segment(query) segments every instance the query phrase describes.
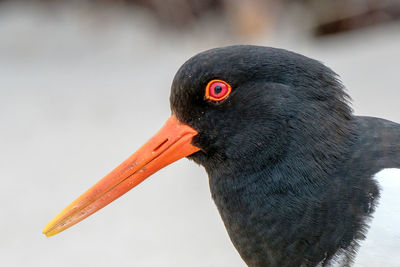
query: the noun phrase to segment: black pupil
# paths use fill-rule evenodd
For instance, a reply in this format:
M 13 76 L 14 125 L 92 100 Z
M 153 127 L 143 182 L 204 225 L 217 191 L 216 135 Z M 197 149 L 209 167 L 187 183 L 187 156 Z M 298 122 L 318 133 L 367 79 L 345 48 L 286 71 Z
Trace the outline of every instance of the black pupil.
M 215 94 L 218 94 L 222 92 L 222 87 L 219 85 L 218 85 L 214 87 L 214 90 Z

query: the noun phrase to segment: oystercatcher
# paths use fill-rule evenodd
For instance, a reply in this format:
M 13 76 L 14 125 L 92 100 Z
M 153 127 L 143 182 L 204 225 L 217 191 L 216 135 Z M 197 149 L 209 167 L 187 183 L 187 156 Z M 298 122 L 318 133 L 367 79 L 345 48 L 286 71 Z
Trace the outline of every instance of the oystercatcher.
M 400 125 L 383 119 L 353 115 L 345 89 L 334 72 L 320 62 L 295 53 L 280 49 L 247 45 L 218 48 L 203 52 L 189 59 L 178 71 L 173 81 L 170 98 L 172 114 L 162 129 L 134 154 L 65 209 L 46 226 L 43 232 L 49 237 L 80 221 L 120 196 L 163 167 L 183 157 L 187 157 L 204 166 L 208 174 L 211 193 L 233 243 L 248 266 L 350 266 L 354 265 L 367 266 L 400 266 L 400 175 L 396 178 L 393 170 L 381 175 L 375 175 L 386 168 L 400 168 Z

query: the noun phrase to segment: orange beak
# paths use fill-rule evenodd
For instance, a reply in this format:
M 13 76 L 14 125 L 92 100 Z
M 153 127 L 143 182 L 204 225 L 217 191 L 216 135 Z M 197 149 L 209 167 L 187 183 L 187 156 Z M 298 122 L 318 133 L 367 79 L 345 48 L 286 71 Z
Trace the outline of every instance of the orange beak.
M 155 135 L 135 153 L 78 198 L 68 206 L 46 225 L 43 232 L 46 236 L 52 236 L 68 228 L 84 219 L 110 203 L 130 190 L 151 175 L 166 166 L 186 156 L 188 156 L 200 150 L 191 144 L 192 138 L 198 134 L 196 130 L 178 121 L 178 120 L 173 114 L 167 121 L 161 130 Z

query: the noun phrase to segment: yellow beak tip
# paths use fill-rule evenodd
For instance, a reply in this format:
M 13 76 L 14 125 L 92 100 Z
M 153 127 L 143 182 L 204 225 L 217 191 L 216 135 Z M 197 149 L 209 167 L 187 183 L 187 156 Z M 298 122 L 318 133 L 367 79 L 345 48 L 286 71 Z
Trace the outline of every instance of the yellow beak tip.
M 58 233 L 56 232 L 50 232 L 42 231 L 42 232 L 46 237 L 50 237 Z
M 49 237 L 54 235 L 58 233 L 58 231 L 54 231 L 54 228 L 52 231 L 48 225 L 46 225 L 44 229 L 42 231 L 43 234 L 47 236 L 45 237 Z

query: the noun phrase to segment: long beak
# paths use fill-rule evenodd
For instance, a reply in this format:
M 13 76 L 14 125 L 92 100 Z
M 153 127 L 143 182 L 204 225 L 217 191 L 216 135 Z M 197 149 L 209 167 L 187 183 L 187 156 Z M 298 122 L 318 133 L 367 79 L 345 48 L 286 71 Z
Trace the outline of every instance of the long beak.
M 47 236 L 52 236 L 74 225 L 105 206 L 125 193 L 162 168 L 186 156 L 188 156 L 200 150 L 200 149 L 191 144 L 192 138 L 197 135 L 197 131 L 179 121 L 173 114 L 167 121 L 161 130 L 155 135 L 136 152 L 125 161 L 69 205 L 44 227 L 43 233 Z

